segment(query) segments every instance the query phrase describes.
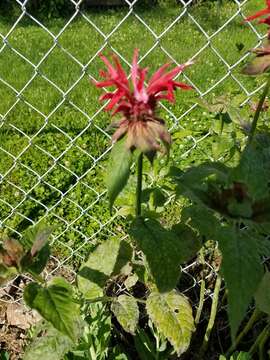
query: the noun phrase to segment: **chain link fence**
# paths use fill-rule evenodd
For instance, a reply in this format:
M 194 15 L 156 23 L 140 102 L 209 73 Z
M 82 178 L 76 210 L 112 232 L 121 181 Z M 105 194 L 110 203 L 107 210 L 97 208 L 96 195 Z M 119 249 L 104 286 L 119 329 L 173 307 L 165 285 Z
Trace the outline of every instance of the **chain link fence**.
M 175 8 L 175 13 L 164 19 L 164 31 L 158 32 L 152 21 L 148 21 L 143 12 L 137 10 L 136 6 L 140 1 L 125 0 L 126 4 L 121 10 L 121 14 L 108 30 L 100 26 L 95 17 L 82 7 L 82 1 L 70 0 L 74 7 L 74 14 L 53 29 L 27 10 L 27 0 L 14 0 L 18 15 L 14 22 L 9 21 L 0 31 L 0 103 L 5 96 L 9 98 L 0 109 L 0 164 L 0 234 L 8 233 L 20 238 L 23 229 L 45 218 L 51 224 L 57 224 L 57 231 L 53 234 L 51 260 L 46 271 L 47 276 L 58 274 L 65 276 L 72 281 L 75 275 L 74 268 L 84 257 L 84 249 L 88 249 L 99 239 L 104 239 L 110 236 L 126 236 L 121 217 L 115 211 L 112 216 L 107 212 L 106 190 L 100 179 L 104 171 L 103 163 L 111 149 L 110 138 L 104 119 L 103 110 L 106 104 L 100 105 L 91 113 L 70 95 L 81 86 L 81 82 L 89 79 L 94 82 L 97 78 L 97 70 L 94 66 L 100 52 L 108 50 L 118 55 L 127 68 L 131 66 L 130 61 L 133 52 L 119 51 L 114 37 L 129 20 L 132 31 L 137 27 L 147 36 L 151 36 L 152 44 L 145 52 L 141 52 L 140 63 L 158 50 L 164 60 L 179 65 L 179 57 L 164 45 L 163 41 L 182 21 L 187 21 L 200 38 L 202 45 L 198 50 L 195 37 L 193 47 L 179 41 L 178 48 L 189 46 L 189 58 L 197 62 L 206 50 L 213 55 L 225 71 L 218 79 L 211 77 L 204 88 L 188 73 L 184 74 L 185 81 L 193 86 L 197 94 L 203 98 L 213 93 L 227 81 L 234 84 L 245 97 L 243 105 L 264 85 L 259 83 L 255 90 L 239 78 L 235 71 L 248 55 L 247 51 L 239 53 L 231 63 L 224 55 L 228 51 L 226 42 L 222 46 L 222 52 L 215 40 L 236 22 L 241 22 L 245 16 L 243 10 L 250 0 L 243 1 L 231 0 L 234 11 L 213 31 L 209 32 L 193 10 L 195 1 L 179 1 Z M 77 18 L 91 32 L 90 43 L 98 36 L 100 43 L 85 55 L 85 61 L 61 42 L 63 37 L 68 32 L 71 44 L 80 28 L 69 31 L 70 25 L 76 23 Z M 196 109 L 197 103 L 190 103 L 184 108 L 172 108 L 164 103 L 161 110 L 169 117 L 172 130 L 185 128 L 184 119 L 191 116 Z M 38 45 L 34 38 L 24 39 L 26 26 L 33 28 L 33 34 L 40 30 L 50 44 L 36 61 L 25 51 L 20 48 L 20 41 L 24 40 L 30 48 Z M 55 51 L 66 59 L 67 64 L 54 74 L 57 79 L 59 71 L 69 77 L 68 85 L 61 87 L 53 76 L 48 76 L 43 66 L 54 57 Z M 13 302 L 21 300 L 21 289 L 26 279 L 19 277 L 0 290 L 1 301 Z M 200 151 L 209 157 L 202 145 L 211 134 L 207 131 L 199 136 L 190 135 L 188 144 L 181 156 L 186 159 L 193 151 Z M 62 126 L 55 120 L 70 111 L 75 112 L 81 120 L 80 127 L 69 130 L 69 125 Z M 259 46 L 263 37 L 252 24 L 247 24 L 245 29 L 239 31 L 249 32 L 252 46 Z M 185 292 L 200 285 L 190 271 L 197 263 L 193 263 L 182 269 L 189 280 Z M 9 59 L 16 59 L 28 69 L 21 86 L 17 87 L 13 79 L 21 75 L 20 66 L 13 67 Z M 52 91 L 57 93 L 57 101 L 50 102 L 50 111 L 44 110 L 43 103 Z M 31 118 L 25 127 L 16 115 L 23 108 L 23 118 Z M 211 265 L 206 263 L 209 278 L 216 272 Z M 30 87 L 35 89 L 35 96 L 28 96 Z M 77 159 L 71 165 L 70 154 Z M 76 74 L 72 73 L 72 65 L 77 67 Z M 87 97 L 87 87 L 85 93 L 81 93 L 80 97 Z M 46 146 L 48 136 L 53 143 Z M 203 71 L 209 72 L 206 63 Z M 91 141 L 93 151 L 88 150 Z M 207 15 L 211 17 L 211 11 Z

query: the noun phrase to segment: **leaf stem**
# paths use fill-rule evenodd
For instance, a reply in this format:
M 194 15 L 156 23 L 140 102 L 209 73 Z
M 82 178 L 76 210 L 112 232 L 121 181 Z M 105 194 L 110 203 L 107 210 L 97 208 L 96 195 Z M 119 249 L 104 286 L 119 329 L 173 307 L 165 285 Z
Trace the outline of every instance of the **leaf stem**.
M 258 346 L 260 348 L 260 352 L 262 352 L 262 347 L 270 335 L 270 323 L 268 323 L 262 331 L 257 338 L 255 342 L 248 353 L 252 356 L 255 352 Z
M 207 349 L 210 336 L 211 332 L 213 328 L 217 312 L 217 308 L 218 304 L 219 294 L 221 286 L 222 279 L 221 279 L 220 275 L 217 275 L 213 297 L 212 302 L 210 317 L 205 334 L 204 338 L 203 343 L 199 352 L 199 359 L 202 359 L 204 354 Z
M 141 203 L 142 185 L 142 181 L 143 163 L 143 153 L 141 153 L 138 158 L 137 169 L 137 182 L 136 201 L 136 217 L 139 217 L 141 214 Z
M 228 350 L 226 354 L 226 357 L 229 357 L 234 351 L 238 345 L 241 341 L 244 336 L 251 330 L 254 324 L 259 318 L 262 314 L 260 311 L 255 308 L 249 320 L 243 329 L 236 338 L 235 342 L 234 342 Z
M 264 89 L 257 107 L 256 110 L 251 126 L 251 127 L 248 138 L 248 144 L 250 144 L 251 143 L 254 136 L 260 114 L 263 107 L 264 102 L 267 95 L 269 91 L 270 85 L 270 73 L 269 76 L 264 88 Z

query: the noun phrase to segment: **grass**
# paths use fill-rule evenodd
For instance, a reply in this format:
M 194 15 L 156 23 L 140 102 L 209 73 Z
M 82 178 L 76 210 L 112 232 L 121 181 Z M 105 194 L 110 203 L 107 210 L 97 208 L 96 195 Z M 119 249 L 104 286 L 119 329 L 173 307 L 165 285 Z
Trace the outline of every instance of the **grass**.
M 106 152 L 111 144 L 105 131 L 110 121 L 109 115 L 103 112 L 96 114 L 100 107 L 98 100 L 101 93 L 89 81 L 89 76 L 98 78 L 98 71 L 103 65 L 95 55 L 101 48 L 106 55 L 115 50 L 130 62 L 135 47 L 139 47 L 143 66 L 149 66 L 151 73 L 172 57 L 181 63 L 191 58 L 205 45 L 205 49 L 196 56 L 196 64 L 184 73 L 203 94 L 227 74 L 228 69 L 216 54 L 214 48 L 231 67 L 249 49 L 258 43 L 257 37 L 248 25 L 243 25 L 241 15 L 236 16 L 222 31 L 216 32 L 239 10 L 233 1 L 199 3 L 189 8 L 189 15 L 185 14 L 166 32 L 166 30 L 184 9 L 171 0 L 146 9 L 138 8 L 135 13 L 160 37 L 159 42 L 134 14 L 126 18 L 127 8 L 92 10 L 78 16 L 69 23 L 65 31 L 61 31 L 69 19 L 38 19 L 58 39 L 55 43 L 51 35 L 29 17 L 24 16 L 7 38 L 8 44 L 0 53 L 0 115 L 0 174 L 4 175 L 4 180 L 0 182 L 0 220 L 4 221 L 2 230 L 10 232 L 19 231 L 46 214 L 49 222 L 58 225 L 55 252 L 69 258 L 77 249 L 79 254 L 88 238 L 99 241 L 113 234 L 124 234 L 124 226 L 120 219 L 111 218 L 104 193 L 105 185 L 103 180 L 107 158 Z M 165 104 L 170 112 L 161 109 L 161 115 L 175 132 L 184 131 L 183 136 L 178 136 L 172 151 L 172 161 L 179 161 L 180 157 L 184 166 L 208 159 L 211 152 L 211 137 L 197 144 L 197 140 L 201 139 L 209 130 L 209 115 L 196 108 L 176 123 L 174 122 L 193 105 L 197 92 L 179 92 L 175 105 Z M 229 75 L 206 96 L 211 97 L 226 93 L 243 100 L 243 90 Z M 243 84 L 248 91 L 252 91 L 264 80 L 247 78 L 240 74 L 242 63 L 231 70 L 231 74 Z M 1 14 L 0 19 L 0 33 L 5 37 L 18 17 Z M 243 13 L 248 14 L 258 7 L 260 0 L 251 0 L 243 8 Z M 107 40 L 92 26 L 91 21 L 102 31 Z M 22 95 L 19 99 L 12 88 Z M 18 56 L 17 51 L 24 57 Z M 45 55 L 53 48 L 49 55 Z

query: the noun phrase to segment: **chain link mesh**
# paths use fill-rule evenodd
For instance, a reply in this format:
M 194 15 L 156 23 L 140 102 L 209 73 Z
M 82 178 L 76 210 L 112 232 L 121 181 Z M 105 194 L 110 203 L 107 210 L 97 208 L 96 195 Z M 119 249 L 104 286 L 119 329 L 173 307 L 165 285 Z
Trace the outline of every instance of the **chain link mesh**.
M 187 18 L 205 43 L 198 49 L 192 49 L 190 58 L 196 62 L 205 50 L 213 52 L 225 71 L 224 75 L 218 79 L 213 78 L 209 86 L 205 89 L 198 85 L 188 74 L 184 75 L 186 82 L 192 85 L 199 96 L 203 98 L 212 93 L 227 80 L 233 81 L 245 96 L 243 104 L 261 89 L 263 84 L 252 90 L 248 89 L 234 71 L 249 54 L 240 55 L 231 64 L 213 41 L 234 22 L 244 19 L 243 8 L 249 0 L 243 1 L 232 0 L 235 10 L 217 30 L 209 34 L 191 10 L 194 1 L 179 1 L 179 12 L 173 15 L 162 32 L 158 33 L 136 9 L 135 5 L 141 0 L 133 1 L 126 0 L 125 15 L 107 31 L 96 24 L 87 11 L 82 10 L 82 1 L 70 0 L 74 7 L 74 12 L 61 29 L 54 31 L 27 10 L 27 1 L 16 0 L 19 13 L 16 20 L 6 32 L 1 32 L 0 59 L 5 57 L 7 51 L 30 69 L 25 76 L 24 85 L 18 89 L 8 76 L 3 76 L 10 64 L 5 62 L 5 69 L 0 68 L 0 85 L 10 99 L 8 109 L 0 108 L 0 157 L 7 159 L 0 169 L 0 233 L 8 232 L 20 237 L 24 226 L 34 224 L 44 218 L 58 227 L 52 242 L 53 253 L 46 273 L 47 277 L 57 274 L 65 275 L 72 281 L 75 274 L 73 265 L 83 260 L 84 250 L 100 239 L 110 236 L 125 236 L 124 228 L 117 213 L 108 217 L 103 214 L 106 206 L 106 189 L 93 178 L 104 171 L 103 162 L 111 148 L 106 124 L 99 120 L 106 105 L 100 105 L 92 115 L 70 96 L 86 77 L 95 81 L 97 72 L 92 67 L 101 51 L 108 49 L 118 55 L 126 66 L 131 67 L 130 62 L 125 53 L 117 49 L 117 40 L 111 44 L 111 40 L 128 19 L 133 18 L 132 26 L 152 37 L 152 45 L 146 52 L 141 54 L 140 63 L 158 49 L 166 59 L 178 65 L 178 56 L 166 48 L 162 41 L 173 29 L 175 25 Z M 62 44 L 61 38 L 66 34 L 70 24 L 79 17 L 101 42 L 91 53 L 85 54 L 88 59 L 84 61 Z M 44 36 L 49 39 L 51 44 L 44 54 L 35 62 L 18 46 L 13 46 L 13 37 L 23 37 L 25 33 L 16 31 L 27 17 L 34 27 L 43 30 Z M 56 51 L 66 58 L 67 66 L 61 70 L 71 78 L 67 87 L 61 87 L 55 79 L 46 75 L 42 67 L 52 57 Z M 171 120 L 171 129 L 184 128 L 182 121 L 196 109 L 197 104 L 193 103 L 180 112 L 162 103 L 163 110 Z M 71 109 L 76 112 L 85 125 L 78 130 L 68 131 L 68 126 L 62 127 L 53 119 Z M 12 114 L 20 106 L 36 116 L 38 124 L 34 131 L 30 132 L 18 123 Z M 0 290 L 0 297 L 3 301 L 12 302 L 21 300 L 21 282 L 15 280 Z M 58 101 L 52 105 L 49 113 L 43 110 L 42 101 L 39 97 L 44 95 L 36 84 L 37 79 L 50 87 L 50 91 L 58 93 Z M 189 146 L 181 156 L 186 157 L 195 149 L 204 152 L 204 156 L 209 156 L 200 146 L 210 135 L 207 130 L 201 137 L 190 136 Z M 103 139 L 105 143 L 101 151 L 90 152 L 82 139 L 91 138 L 91 134 L 95 134 L 92 141 Z M 188 291 L 200 284 L 190 272 L 195 262 L 182 269 L 189 279 L 190 284 L 184 291 Z M 47 158 L 47 168 L 41 170 L 29 160 L 29 154 Z M 247 24 L 254 44 L 259 46 L 263 38 L 252 24 Z M 38 140 L 49 132 L 53 135 L 56 151 L 46 146 L 46 141 L 40 144 Z M 75 154 L 83 159 L 80 171 L 70 165 L 69 154 Z M 36 85 L 36 98 L 28 99 L 28 89 Z M 12 147 L 3 146 L 3 136 L 11 136 Z M 63 186 L 54 181 L 55 177 L 68 178 L 67 184 Z M 69 63 L 76 65 L 78 69 L 77 74 L 71 74 Z M 216 271 L 207 262 L 208 272 L 210 278 Z M 57 151 L 58 144 L 64 138 L 65 149 Z M 23 179 L 19 176 L 29 177 L 28 186 L 22 186 Z M 15 78 L 18 70 L 14 68 L 9 70 Z M 79 201 L 85 192 L 88 197 L 87 201 Z M 21 145 L 16 150 L 18 137 Z M 185 45 L 179 41 L 179 50 Z M 80 97 L 88 96 L 81 92 Z M 222 49 L 226 52 L 226 43 Z M 205 72 L 209 71 L 205 65 Z

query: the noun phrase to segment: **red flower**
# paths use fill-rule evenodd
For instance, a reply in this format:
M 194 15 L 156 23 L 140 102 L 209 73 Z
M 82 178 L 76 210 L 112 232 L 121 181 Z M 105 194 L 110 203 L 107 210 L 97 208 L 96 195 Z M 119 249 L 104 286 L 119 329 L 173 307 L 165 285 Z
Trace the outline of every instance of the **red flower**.
M 255 19 L 259 18 L 265 15 L 270 15 L 270 0 L 266 0 L 266 4 L 267 6 L 266 8 L 261 10 L 257 12 L 253 15 L 250 16 L 245 19 L 245 21 L 251 21 Z M 267 17 L 262 19 L 260 19 L 258 23 L 264 23 L 268 25 L 270 25 L 270 16 Z
M 193 87 L 173 80 L 175 76 L 181 73 L 191 62 L 176 67 L 170 71 L 166 72 L 170 64 L 165 64 L 151 77 L 147 86 L 145 86 L 145 82 L 148 69 L 139 67 L 138 62 L 138 50 L 135 50 L 134 54 L 130 81 L 128 80 L 127 75 L 121 65 L 117 56 L 113 54 L 114 67 L 105 56 L 99 55 L 107 67 L 107 71 L 99 71 L 104 80 L 94 84 L 99 88 L 106 87 L 113 87 L 117 90 L 105 94 L 101 96 L 100 100 L 110 100 L 105 110 L 109 111 L 112 110 L 114 115 L 118 113 L 122 113 L 123 117 L 116 125 L 117 129 L 112 137 L 113 143 L 126 136 L 126 146 L 132 150 L 137 148 L 146 153 L 159 150 L 162 142 L 167 148 L 170 145 L 171 139 L 163 120 L 157 117 L 156 112 L 158 102 L 163 99 L 173 103 L 175 101 L 174 92 L 178 87 L 184 90 L 188 90 Z

